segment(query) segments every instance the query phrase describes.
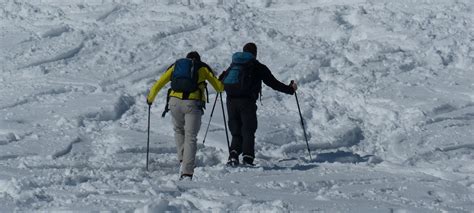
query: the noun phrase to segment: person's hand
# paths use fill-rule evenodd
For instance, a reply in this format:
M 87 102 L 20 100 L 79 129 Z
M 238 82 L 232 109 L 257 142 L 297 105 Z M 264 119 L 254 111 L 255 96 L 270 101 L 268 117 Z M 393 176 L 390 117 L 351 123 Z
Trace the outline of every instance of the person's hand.
M 289 86 L 291 86 L 292 87 L 294 91 L 296 91 L 298 87 L 295 81 L 293 80 L 291 81 Z
M 146 101 L 149 106 L 153 105 L 152 104 L 152 101 L 151 103 L 148 99 Z
M 225 70 L 219 75 L 218 79 L 221 81 L 222 81 L 225 75 L 226 71 Z

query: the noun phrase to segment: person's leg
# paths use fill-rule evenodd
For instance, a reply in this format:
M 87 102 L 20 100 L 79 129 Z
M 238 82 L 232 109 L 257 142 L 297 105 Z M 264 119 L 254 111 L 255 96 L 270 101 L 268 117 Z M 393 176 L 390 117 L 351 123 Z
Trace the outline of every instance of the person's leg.
M 257 107 L 255 102 L 251 100 L 246 100 L 242 105 L 241 117 L 242 119 L 242 145 L 243 163 L 252 164 L 254 160 L 255 154 L 255 133 L 257 129 L 258 124 L 256 110 L 257 112 Z
M 238 164 L 238 157 L 242 152 L 242 137 L 241 128 L 242 124 L 240 115 L 239 102 L 238 100 L 234 100 L 228 99 L 227 101 L 228 123 L 232 138 L 231 143 L 229 160 L 234 159 Z
M 182 174 L 189 175 L 193 175 L 195 166 L 195 161 L 197 149 L 197 136 L 200 129 L 201 123 L 201 118 L 203 114 L 200 101 L 190 100 L 185 100 L 186 104 L 182 107 L 185 111 L 185 123 L 184 127 L 185 131 L 184 150 L 183 155 L 183 170 Z
M 178 160 L 182 163 L 183 157 L 184 144 L 185 134 L 185 128 L 184 130 L 185 122 L 185 115 L 182 111 L 180 105 L 182 100 L 172 97 L 171 97 L 169 101 L 169 107 L 172 117 L 172 119 L 174 127 L 173 126 L 174 131 L 176 147 Z

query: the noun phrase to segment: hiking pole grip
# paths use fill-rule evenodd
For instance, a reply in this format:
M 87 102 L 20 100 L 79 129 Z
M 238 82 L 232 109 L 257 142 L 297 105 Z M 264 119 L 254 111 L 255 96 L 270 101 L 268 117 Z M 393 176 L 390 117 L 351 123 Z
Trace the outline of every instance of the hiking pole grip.
M 151 108 L 151 104 L 149 104 L 148 107 L 148 120 L 147 137 L 147 146 L 146 163 L 146 169 L 148 172 L 148 164 L 149 154 L 149 150 L 150 134 L 150 120 Z
M 220 93 L 220 98 L 222 110 L 224 122 L 225 130 L 226 138 L 228 146 L 229 156 L 230 154 L 230 145 L 228 133 L 227 127 L 227 123 L 225 114 L 223 101 L 222 97 L 222 93 Z
M 299 102 L 296 91 L 294 92 L 296 93 L 294 93 L 298 109 L 300 117 L 301 123 L 301 124 L 303 131 L 307 147 L 307 148 L 311 162 L 312 160 L 312 158 L 309 146 L 309 144 L 306 132 L 303 118 L 300 107 Z M 291 84 L 293 84 L 293 81 L 291 81 Z
M 203 141 L 203 143 L 204 145 L 207 135 L 210 125 L 213 115 L 214 111 L 219 95 L 219 93 L 217 93 L 216 96 L 216 98 L 213 105 L 210 116 L 209 120 L 205 133 Z

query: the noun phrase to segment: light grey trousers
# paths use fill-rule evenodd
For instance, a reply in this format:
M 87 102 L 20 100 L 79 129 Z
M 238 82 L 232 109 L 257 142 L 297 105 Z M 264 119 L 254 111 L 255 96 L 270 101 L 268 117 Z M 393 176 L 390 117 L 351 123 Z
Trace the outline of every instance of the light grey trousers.
M 201 118 L 203 113 L 202 108 L 202 102 L 197 100 L 183 100 L 174 97 L 170 97 L 169 103 L 169 107 L 173 120 L 178 159 L 182 162 L 182 174 L 194 174 L 196 153 L 197 151 L 197 136 L 200 129 L 201 123 Z

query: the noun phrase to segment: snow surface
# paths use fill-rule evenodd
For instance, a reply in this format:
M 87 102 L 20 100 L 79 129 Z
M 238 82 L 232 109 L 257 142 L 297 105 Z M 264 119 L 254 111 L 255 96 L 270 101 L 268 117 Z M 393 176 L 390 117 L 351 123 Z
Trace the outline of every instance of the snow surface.
M 53 0 L 1 0 L 0 5 L 0 212 L 23 211 L 124 211 L 129 212 L 196 211 L 263 211 L 276 212 L 299 211 L 343 212 L 474 212 L 474 2 L 470 0 L 221 0 L 136 0 L 132 1 L 92 0 L 71 1 Z M 231 54 L 251 40 L 259 47 L 258 59 L 269 66 L 277 78 L 287 83 L 294 78 L 299 84 L 298 96 L 305 121 L 313 160 L 309 159 L 294 97 L 264 87 L 262 101 L 258 106 L 259 127 L 256 138 L 256 168 L 226 168 L 227 149 L 221 107 L 217 104 L 205 145 L 202 140 L 216 94 L 212 90 L 199 137 L 198 165 L 192 182 L 178 181 L 178 169 L 170 117 L 160 118 L 165 102 L 165 90 L 160 92 L 151 110 L 150 172 L 145 171 L 147 112 L 145 97 L 149 88 L 170 63 L 192 50 L 197 50 L 216 72 L 220 73 L 230 62 Z

